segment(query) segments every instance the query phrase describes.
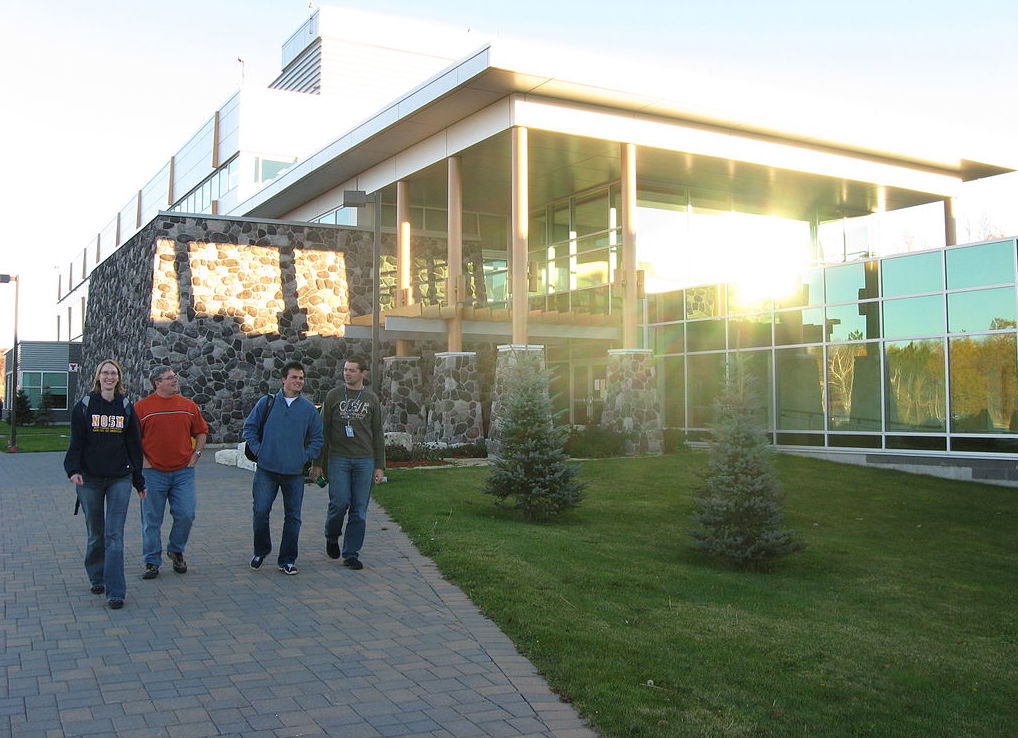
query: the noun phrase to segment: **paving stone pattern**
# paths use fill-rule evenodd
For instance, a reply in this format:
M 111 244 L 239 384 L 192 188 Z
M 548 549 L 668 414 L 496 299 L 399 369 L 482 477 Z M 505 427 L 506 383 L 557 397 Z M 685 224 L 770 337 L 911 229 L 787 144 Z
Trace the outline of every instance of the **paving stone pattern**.
M 219 736 L 258 738 L 301 736 L 469 738 L 499 736 L 596 738 L 570 705 L 561 702 L 507 638 L 440 574 L 373 502 L 361 572 L 352 571 L 325 556 L 322 533 L 327 494 L 313 486 L 306 487 L 298 577 L 281 575 L 272 554 L 258 572 L 247 568 L 251 552 L 250 473 L 203 459 L 198 473 L 199 513 L 186 554 L 191 571 L 179 576 L 165 563 L 157 580 L 142 581 L 137 497 L 132 500 L 125 535 L 128 590 L 124 609 L 109 611 L 103 597 L 90 594 L 82 563 L 85 534 L 83 519 L 72 515 L 74 494 L 61 469 L 62 453 L 0 455 L 0 592 L 4 615 L 0 629 L 0 736 L 97 736 L 177 738 Z M 272 513 L 273 541 L 278 545 L 282 521 L 281 499 Z

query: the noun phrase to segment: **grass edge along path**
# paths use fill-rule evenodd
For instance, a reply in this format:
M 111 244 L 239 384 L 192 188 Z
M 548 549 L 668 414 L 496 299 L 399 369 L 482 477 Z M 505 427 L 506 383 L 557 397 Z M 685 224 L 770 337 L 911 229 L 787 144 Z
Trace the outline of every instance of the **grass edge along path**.
M 69 425 L 54 425 L 45 427 L 27 426 L 17 425 L 17 446 L 19 452 L 33 452 L 66 451 L 68 446 L 70 430 Z M 11 430 L 9 423 L 0 421 L 0 449 L 7 453 Z
M 395 470 L 375 492 L 380 503 L 442 571 L 502 628 L 564 698 L 572 701 L 603 736 L 918 736 L 1016 736 L 1018 710 L 1018 490 L 781 455 L 775 462 L 787 495 L 787 522 L 805 538 L 808 549 L 779 563 L 770 573 L 743 573 L 713 563 L 690 549 L 692 494 L 706 455 L 686 451 L 672 456 L 583 462 L 580 478 L 588 483 L 582 506 L 551 523 L 529 523 L 494 507 L 492 498 L 481 493 L 486 469 Z

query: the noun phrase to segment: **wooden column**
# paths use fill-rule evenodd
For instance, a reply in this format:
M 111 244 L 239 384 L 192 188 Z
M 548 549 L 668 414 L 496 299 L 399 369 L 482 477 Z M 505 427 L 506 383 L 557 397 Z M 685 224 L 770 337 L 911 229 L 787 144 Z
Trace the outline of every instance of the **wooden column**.
M 397 230 L 397 242 L 396 259 L 397 276 L 395 302 L 396 307 L 410 305 L 414 302 L 411 285 L 411 262 L 412 258 L 410 242 L 411 233 L 410 228 L 409 183 L 401 179 L 397 184 L 396 218 Z M 396 356 L 410 356 L 410 341 L 406 339 L 396 339 Z
M 447 237 L 447 301 L 456 311 L 455 316 L 447 321 L 447 352 L 462 352 L 462 321 L 460 309 L 465 297 L 462 293 L 463 289 L 462 210 L 462 188 L 460 159 L 454 156 L 448 158 Z
M 528 128 L 517 126 L 512 129 L 512 173 L 511 214 L 512 225 L 511 258 L 511 291 L 512 343 L 523 345 L 528 344 L 528 314 L 529 310 L 527 269 L 528 251 L 528 228 L 529 208 L 528 185 Z
M 945 246 L 952 246 L 957 244 L 957 238 L 956 221 L 953 209 L 953 198 L 948 197 L 943 200 L 944 206 L 945 242 Z
M 636 173 L 636 146 L 630 143 L 621 143 L 620 148 L 621 174 L 621 253 L 623 313 L 622 320 L 622 349 L 638 349 L 638 307 L 636 240 L 636 225 L 635 221 L 637 180 Z

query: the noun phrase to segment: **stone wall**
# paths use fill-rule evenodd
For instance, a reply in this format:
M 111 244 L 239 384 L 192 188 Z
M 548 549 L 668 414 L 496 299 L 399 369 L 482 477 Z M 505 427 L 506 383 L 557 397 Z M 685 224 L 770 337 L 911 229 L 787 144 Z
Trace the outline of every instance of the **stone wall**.
M 138 398 L 151 392 L 146 375 L 157 363 L 172 366 L 182 378 L 182 392 L 199 403 L 211 426 L 211 442 L 239 441 L 242 421 L 261 393 L 279 389 L 278 370 L 289 360 L 301 361 L 307 368 L 306 396 L 318 403 L 342 378 L 342 360 L 351 353 L 370 353 L 369 342 L 344 337 L 348 317 L 370 311 L 371 233 L 338 227 L 170 215 L 161 215 L 95 270 L 91 277 L 83 345 L 83 370 L 90 373 L 101 358 L 114 357 L 123 362 L 131 397 Z M 383 238 L 383 251 L 392 251 L 392 237 Z M 382 346 L 382 353 L 393 351 L 391 346 Z
M 628 454 L 648 454 L 657 455 L 663 453 L 663 441 L 660 402 L 657 390 L 656 364 L 651 351 L 639 349 L 623 350 L 609 350 L 609 362 L 607 367 L 605 399 L 601 422 L 602 426 L 627 435 L 626 450 Z

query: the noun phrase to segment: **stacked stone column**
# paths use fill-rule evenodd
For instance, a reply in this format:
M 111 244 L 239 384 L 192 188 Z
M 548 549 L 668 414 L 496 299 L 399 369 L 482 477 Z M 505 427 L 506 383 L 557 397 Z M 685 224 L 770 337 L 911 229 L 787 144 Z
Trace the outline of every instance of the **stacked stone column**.
M 489 456 L 493 457 L 498 455 L 499 432 L 501 401 L 506 374 L 509 368 L 513 366 L 522 355 L 535 354 L 539 356 L 542 368 L 544 364 L 544 345 L 515 344 L 497 345 L 497 352 L 489 428 L 488 449 Z
M 483 439 L 483 421 L 480 394 L 480 380 L 477 367 L 477 356 L 475 352 L 441 352 L 434 355 L 433 397 L 430 409 L 427 414 L 426 441 L 451 444 L 475 443 Z
M 383 400 L 383 432 L 408 432 L 413 440 L 418 441 L 423 437 L 426 423 L 426 412 L 425 399 L 423 395 L 420 364 L 421 357 L 392 356 L 383 358 L 383 371 L 380 396 Z
M 657 391 L 656 367 L 651 351 L 643 349 L 608 350 L 609 358 L 607 369 L 605 398 L 601 426 L 627 434 L 626 449 L 628 454 L 662 454 L 663 442 L 660 402 Z

